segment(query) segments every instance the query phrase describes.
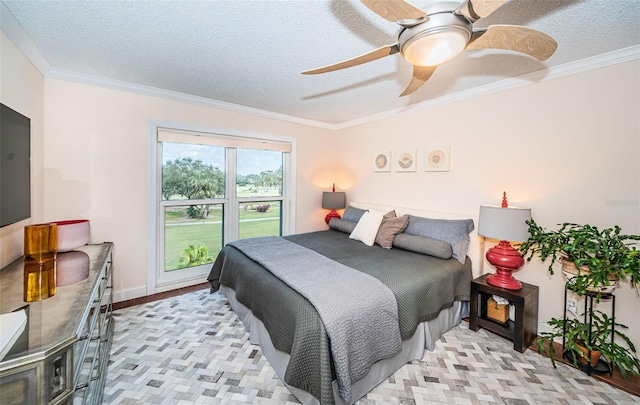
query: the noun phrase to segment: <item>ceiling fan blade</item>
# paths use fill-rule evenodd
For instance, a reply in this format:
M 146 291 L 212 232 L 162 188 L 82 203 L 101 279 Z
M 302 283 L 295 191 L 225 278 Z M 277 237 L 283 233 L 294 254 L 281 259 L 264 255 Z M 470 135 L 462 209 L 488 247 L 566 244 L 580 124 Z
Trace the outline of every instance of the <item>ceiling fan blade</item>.
M 417 90 L 431 77 L 435 70 L 437 66 L 418 66 L 414 65 L 412 78 L 410 82 L 406 88 L 400 96 L 401 97 L 411 94 Z
M 399 50 L 397 44 L 382 47 L 368 53 L 343 61 L 338 63 L 304 71 L 300 74 L 310 75 L 315 74 L 319 74 L 356 66 L 362 64 L 388 56 L 397 53 Z
M 454 12 L 467 18 L 469 21 L 474 22 L 491 14 L 498 8 L 504 4 L 508 0 L 467 0 L 458 7 Z
M 374 12 L 384 18 L 392 22 L 396 22 L 404 20 L 417 19 L 423 19 L 426 17 L 426 13 L 422 9 L 417 8 L 403 0 L 360 0 L 362 3 Z
M 522 26 L 506 25 L 492 25 L 484 31 L 480 31 L 474 32 L 472 39 L 464 50 L 493 49 L 500 49 L 518 51 L 534 57 L 541 61 L 548 59 L 557 50 L 557 42 L 550 36 L 540 31 L 530 28 Z
M 473 5 L 471 6 L 476 14 L 481 18 L 487 17 L 491 14 L 498 8 L 504 4 L 508 0 L 469 0 L 467 1 Z

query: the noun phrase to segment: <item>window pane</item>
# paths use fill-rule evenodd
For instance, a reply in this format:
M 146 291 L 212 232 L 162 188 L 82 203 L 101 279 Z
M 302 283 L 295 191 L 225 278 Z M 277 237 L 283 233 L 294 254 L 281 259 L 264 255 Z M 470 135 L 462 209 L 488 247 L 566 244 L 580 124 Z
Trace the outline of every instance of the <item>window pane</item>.
M 239 238 L 242 239 L 261 236 L 281 236 L 281 201 L 266 201 L 264 202 L 248 202 L 239 204 Z
M 237 175 L 236 184 L 238 197 L 243 197 L 282 196 L 282 152 L 274 151 L 250 149 L 237 149 Z
M 165 272 L 214 262 L 215 257 L 222 248 L 223 238 L 223 204 L 214 205 L 186 206 L 166 207 L 164 211 L 165 227 L 165 242 L 164 246 L 165 252 Z
M 225 194 L 224 186 L 225 182 L 225 148 L 215 146 L 181 143 L 162 142 L 162 200 L 169 200 L 223 198 Z

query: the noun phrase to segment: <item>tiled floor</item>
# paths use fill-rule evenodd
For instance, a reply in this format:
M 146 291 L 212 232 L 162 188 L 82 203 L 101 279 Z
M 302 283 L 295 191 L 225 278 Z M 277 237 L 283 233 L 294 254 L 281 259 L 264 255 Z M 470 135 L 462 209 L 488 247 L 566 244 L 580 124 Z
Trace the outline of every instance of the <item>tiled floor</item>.
M 289 404 L 298 402 L 287 390 L 262 355 L 259 347 L 250 344 L 243 326 L 219 293 L 211 294 L 205 289 L 115 311 L 116 329 L 104 397 L 104 404 Z M 640 404 L 640 399 L 562 364 L 555 370 L 548 359 L 530 350 L 522 354 L 513 350 L 512 342 L 485 331 L 470 332 L 465 322 L 443 335 L 433 352 L 425 352 L 423 359 L 405 365 L 358 402 L 363 404 Z

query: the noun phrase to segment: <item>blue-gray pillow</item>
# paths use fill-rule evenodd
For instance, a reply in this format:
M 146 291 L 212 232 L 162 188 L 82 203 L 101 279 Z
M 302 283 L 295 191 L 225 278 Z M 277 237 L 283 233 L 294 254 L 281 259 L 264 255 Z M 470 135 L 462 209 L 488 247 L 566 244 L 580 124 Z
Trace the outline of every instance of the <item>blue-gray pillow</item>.
M 464 264 L 470 241 L 469 234 L 474 228 L 474 224 L 472 219 L 457 220 L 437 219 L 433 219 L 414 216 L 410 216 L 408 225 L 404 233 L 412 235 L 423 236 L 439 240 L 449 243 L 453 251 L 452 256 L 460 262 Z
M 432 256 L 443 259 L 450 259 L 452 256 L 452 248 L 449 243 L 428 237 L 412 235 L 404 233 L 398 233 L 393 240 L 393 246 L 406 250 L 418 253 Z
M 336 218 L 332 218 L 329 222 L 328 226 L 332 229 L 346 233 L 351 234 L 357 224 L 357 222 Z
M 358 222 L 362 216 L 368 210 L 365 210 L 357 208 L 351 206 L 347 206 L 344 212 L 343 211 L 342 219 L 355 222 Z

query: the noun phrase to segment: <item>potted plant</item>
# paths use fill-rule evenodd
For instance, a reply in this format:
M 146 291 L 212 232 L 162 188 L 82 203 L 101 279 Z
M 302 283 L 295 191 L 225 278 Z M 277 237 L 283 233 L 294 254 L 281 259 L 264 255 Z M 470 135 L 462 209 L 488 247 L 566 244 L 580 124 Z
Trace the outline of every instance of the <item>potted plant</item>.
M 568 282 L 568 288 L 581 297 L 592 288 L 600 292 L 621 280 L 629 280 L 638 293 L 640 293 L 640 252 L 633 244 L 640 240 L 640 235 L 629 235 L 621 234 L 621 228 L 617 226 L 600 231 L 595 226 L 564 223 L 556 230 L 545 230 L 532 219 L 528 221 L 530 237 L 518 249 L 528 263 L 536 254 L 543 262 L 551 258 L 548 270 L 550 274 L 554 274 L 554 262 L 560 262 L 567 273 L 576 273 Z
M 621 228 L 617 226 L 600 231 L 595 226 L 566 223 L 560 224 L 558 230 L 545 230 L 532 219 L 528 221 L 530 238 L 517 248 L 528 263 L 535 256 L 539 256 L 543 262 L 550 258 L 549 273 L 554 274 L 554 263 L 561 262 L 564 272 L 570 273 L 564 287 L 581 297 L 590 292 L 599 300 L 602 294 L 621 280 L 629 280 L 638 294 L 640 285 L 640 252 L 635 245 L 640 239 L 640 235 L 626 235 L 621 233 Z M 617 365 L 624 377 L 629 372 L 635 375 L 640 374 L 640 362 L 635 354 L 636 350 L 633 344 L 619 329 L 627 329 L 625 325 L 618 324 L 605 314 L 590 308 L 588 313 L 591 319 L 591 325 L 578 319 L 553 319 L 547 323 L 553 328 L 553 332 L 541 332 L 538 347 L 539 352 L 543 352 L 545 341 L 548 345 L 551 360 L 555 367 L 555 349 L 552 343 L 554 338 L 563 338 L 565 351 L 572 354 L 575 366 L 580 359 L 588 358 L 590 353 L 599 352 L 608 361 Z M 628 345 L 627 349 L 611 341 L 612 333 L 621 338 Z M 586 354 L 578 347 L 582 344 L 586 349 Z
M 625 325 L 617 323 L 603 312 L 596 310 L 590 310 L 591 318 L 591 329 L 588 324 L 574 318 L 566 319 L 559 319 L 553 318 L 547 323 L 554 328 L 551 332 L 540 332 L 538 342 L 538 352 L 544 352 L 547 345 L 551 360 L 555 368 L 555 358 L 556 351 L 552 341 L 557 338 L 564 338 L 564 344 L 565 353 L 570 353 L 574 366 L 579 367 L 578 362 L 582 363 L 585 368 L 587 363 L 592 367 L 596 367 L 598 360 L 601 356 L 618 367 L 622 375 L 626 378 L 628 373 L 635 375 L 640 375 L 640 360 L 635 354 L 635 347 L 628 337 L 619 330 L 629 328 Z M 612 341 L 611 336 L 614 330 L 615 325 L 615 336 L 623 339 L 629 348 L 623 347 Z

